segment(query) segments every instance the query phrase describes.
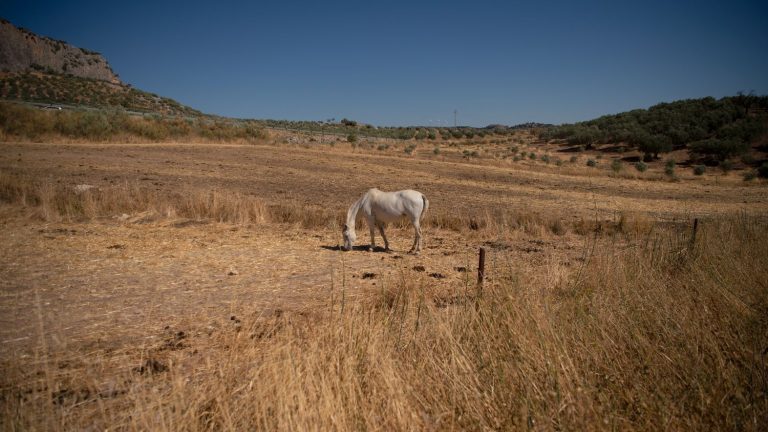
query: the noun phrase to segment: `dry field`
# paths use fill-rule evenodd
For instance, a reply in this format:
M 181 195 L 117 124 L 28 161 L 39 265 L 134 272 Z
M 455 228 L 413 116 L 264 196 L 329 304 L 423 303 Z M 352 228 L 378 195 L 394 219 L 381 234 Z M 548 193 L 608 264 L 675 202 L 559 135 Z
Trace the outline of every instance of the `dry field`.
M 274 135 L 272 141 L 255 144 L 184 144 L 0 143 L 0 427 L 4 430 L 267 430 L 623 429 L 721 429 L 764 430 L 768 422 L 768 232 L 768 193 L 764 182 L 744 183 L 736 173 L 665 180 L 658 166 L 643 174 L 586 168 L 583 162 L 559 165 L 500 157 L 507 145 L 485 145 L 479 157 L 462 157 L 462 147 L 422 145 L 410 157 L 396 144 L 377 151 L 383 140 L 351 148 L 349 143 L 292 142 Z M 422 190 L 431 201 L 425 229 L 425 250 L 419 257 L 405 254 L 414 234 L 407 225 L 389 228 L 394 252 L 338 251 L 345 209 L 368 188 Z M 475 285 L 477 249 L 488 248 L 487 280 L 480 296 Z M 359 224 L 358 244 L 368 244 L 367 227 Z M 696 239 L 691 236 L 693 218 L 701 220 Z M 556 154 L 555 146 L 535 151 Z

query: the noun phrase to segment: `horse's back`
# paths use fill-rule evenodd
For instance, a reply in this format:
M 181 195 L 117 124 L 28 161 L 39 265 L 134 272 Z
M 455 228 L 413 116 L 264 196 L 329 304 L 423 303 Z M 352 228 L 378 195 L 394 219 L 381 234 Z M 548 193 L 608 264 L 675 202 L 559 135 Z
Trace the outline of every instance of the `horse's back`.
M 403 190 L 392 192 L 385 192 L 372 188 L 366 193 L 368 200 L 368 206 L 370 213 L 379 220 L 386 222 L 392 222 L 404 216 L 412 216 L 421 214 L 424 205 L 423 194 L 414 190 Z

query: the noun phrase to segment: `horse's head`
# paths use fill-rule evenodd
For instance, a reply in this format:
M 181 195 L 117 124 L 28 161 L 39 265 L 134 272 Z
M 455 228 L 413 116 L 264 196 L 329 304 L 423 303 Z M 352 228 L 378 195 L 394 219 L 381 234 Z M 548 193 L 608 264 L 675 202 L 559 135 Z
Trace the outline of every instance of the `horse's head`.
M 343 232 L 344 250 L 348 251 L 352 250 L 354 242 L 356 241 L 356 234 L 354 229 L 350 229 L 347 225 L 344 225 Z

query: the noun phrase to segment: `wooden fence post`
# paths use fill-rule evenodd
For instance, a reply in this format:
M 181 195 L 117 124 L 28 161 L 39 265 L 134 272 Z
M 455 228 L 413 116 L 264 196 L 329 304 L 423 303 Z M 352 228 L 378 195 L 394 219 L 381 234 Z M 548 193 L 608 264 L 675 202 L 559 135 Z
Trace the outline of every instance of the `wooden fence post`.
M 475 306 L 477 310 L 479 307 L 479 301 L 482 294 L 485 272 L 485 260 L 486 250 L 483 246 L 479 250 L 479 261 L 478 265 L 477 286 L 477 292 Z
M 484 280 L 485 270 L 485 260 L 486 250 L 483 246 L 479 250 L 479 260 L 478 269 L 477 282 L 479 286 L 482 286 Z
M 699 221 L 699 219 L 698 218 L 694 218 L 694 220 L 690 247 L 692 250 L 695 245 L 696 239 Z

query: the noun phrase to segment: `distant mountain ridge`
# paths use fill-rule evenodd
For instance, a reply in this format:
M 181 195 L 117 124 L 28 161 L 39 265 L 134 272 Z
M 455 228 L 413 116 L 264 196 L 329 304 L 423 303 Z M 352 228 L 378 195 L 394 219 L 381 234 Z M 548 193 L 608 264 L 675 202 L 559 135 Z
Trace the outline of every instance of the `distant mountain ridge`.
M 35 70 L 42 72 L 52 72 L 105 81 L 115 84 L 122 84 L 118 76 L 112 69 L 108 62 L 101 54 L 85 49 L 76 47 L 66 42 L 38 35 L 23 28 L 18 28 L 8 21 L 0 17 L 0 68 L 5 72 L 22 72 Z

